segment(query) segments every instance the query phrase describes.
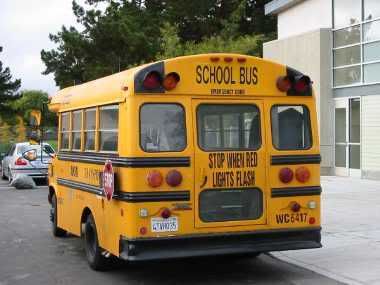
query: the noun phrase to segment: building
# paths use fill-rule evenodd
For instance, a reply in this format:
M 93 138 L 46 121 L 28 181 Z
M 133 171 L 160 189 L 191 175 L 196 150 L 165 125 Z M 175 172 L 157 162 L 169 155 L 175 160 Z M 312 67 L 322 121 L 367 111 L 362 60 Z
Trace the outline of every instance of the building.
M 318 116 L 320 125 L 320 138 L 322 159 L 321 172 L 326 175 L 333 175 L 354 176 L 375 179 L 380 179 L 380 0 L 274 0 L 265 5 L 265 14 L 270 15 L 276 15 L 278 20 L 278 39 L 264 44 L 264 57 L 289 65 L 307 74 L 312 78 L 317 95 Z

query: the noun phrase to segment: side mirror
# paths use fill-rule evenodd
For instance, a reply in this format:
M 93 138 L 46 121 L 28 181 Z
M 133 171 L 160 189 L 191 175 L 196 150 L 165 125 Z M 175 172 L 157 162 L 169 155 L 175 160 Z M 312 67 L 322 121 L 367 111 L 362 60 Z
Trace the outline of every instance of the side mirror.
M 22 152 L 22 157 L 29 161 L 35 161 L 37 158 L 37 151 L 34 149 L 33 149 L 26 151 L 23 153 Z
M 55 156 L 55 152 L 54 149 L 50 146 L 48 145 L 44 145 L 43 147 L 43 151 L 47 154 L 52 158 L 56 157 Z

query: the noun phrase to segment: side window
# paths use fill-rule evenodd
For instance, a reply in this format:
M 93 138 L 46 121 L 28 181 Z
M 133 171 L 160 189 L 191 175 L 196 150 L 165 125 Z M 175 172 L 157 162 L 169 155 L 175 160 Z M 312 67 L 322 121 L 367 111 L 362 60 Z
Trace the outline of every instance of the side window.
M 208 104 L 203 104 L 198 107 L 197 113 L 198 140 L 200 148 L 207 151 L 218 150 L 254 150 L 259 148 L 261 144 L 260 123 L 260 116 L 258 107 L 254 105 L 236 105 Z
M 63 149 L 69 149 L 69 144 L 70 126 L 70 112 L 66 112 L 61 114 L 61 141 L 60 148 Z
M 185 112 L 182 106 L 178 104 L 159 104 L 149 103 L 142 106 L 140 110 L 140 144 L 142 149 L 147 152 L 164 152 L 181 151 L 185 149 L 186 145 L 186 135 L 185 116 Z
M 310 118 L 309 111 L 306 106 L 296 105 L 278 105 L 271 108 L 272 138 L 273 144 L 276 149 L 283 150 L 302 150 L 309 149 L 312 145 Z
M 82 115 L 82 111 L 74 111 L 72 114 L 72 150 L 81 150 L 81 135 Z
M 92 108 L 90 109 L 86 109 L 84 112 L 85 129 L 84 130 L 84 140 L 85 150 L 90 151 L 94 151 L 95 149 L 95 139 L 96 119 L 96 108 Z
M 113 151 L 113 152 L 118 150 L 118 105 L 113 105 L 109 106 L 104 106 L 99 108 L 99 118 L 100 122 L 99 129 L 99 139 L 100 145 L 99 150 L 102 151 Z

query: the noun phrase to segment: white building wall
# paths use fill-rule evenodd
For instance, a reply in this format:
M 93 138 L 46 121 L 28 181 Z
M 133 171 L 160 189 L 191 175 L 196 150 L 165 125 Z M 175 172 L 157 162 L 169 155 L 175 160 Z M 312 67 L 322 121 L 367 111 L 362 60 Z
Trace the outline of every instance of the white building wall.
M 380 178 L 380 110 L 380 96 L 374 95 L 369 96 L 362 96 L 361 99 L 362 105 L 361 109 L 362 113 L 361 118 L 362 144 L 361 142 L 362 150 L 362 174 L 363 178 L 378 179 Z
M 278 39 L 282 39 L 288 37 L 301 34 L 322 28 L 332 28 L 332 0 L 306 0 L 278 14 Z

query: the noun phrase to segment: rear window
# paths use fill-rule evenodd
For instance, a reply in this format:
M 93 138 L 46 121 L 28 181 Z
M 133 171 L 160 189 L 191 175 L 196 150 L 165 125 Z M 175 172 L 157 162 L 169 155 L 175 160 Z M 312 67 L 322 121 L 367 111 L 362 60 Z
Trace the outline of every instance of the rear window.
M 311 131 L 310 118 L 309 111 L 306 106 L 294 105 L 278 105 L 272 107 L 271 112 L 272 134 L 272 140 L 275 148 L 281 150 L 301 150 L 308 149 L 312 146 Z
M 140 110 L 140 143 L 143 150 L 147 152 L 166 152 L 181 151 L 185 149 L 186 145 L 186 137 L 185 114 L 183 107 L 178 104 L 159 104 L 149 103 L 142 106 Z
M 254 105 L 232 105 L 210 104 L 203 104 L 198 107 L 197 112 L 198 140 L 200 148 L 207 151 L 220 150 L 255 150 L 259 148 L 261 144 L 260 125 L 260 117 L 258 107 Z
M 258 189 L 219 189 L 215 190 L 205 190 L 200 193 L 200 217 L 203 222 L 217 222 L 241 220 L 256 220 L 262 216 L 263 208 L 263 197 L 262 192 Z

